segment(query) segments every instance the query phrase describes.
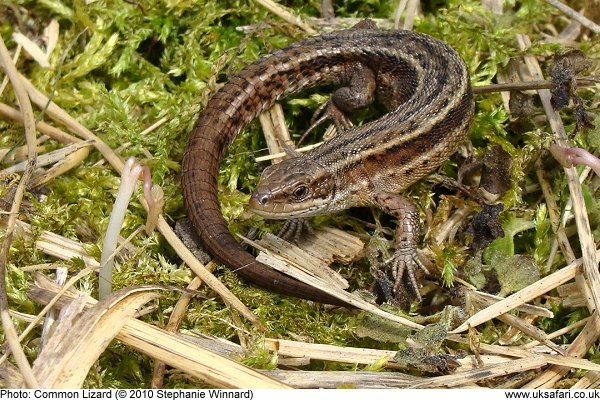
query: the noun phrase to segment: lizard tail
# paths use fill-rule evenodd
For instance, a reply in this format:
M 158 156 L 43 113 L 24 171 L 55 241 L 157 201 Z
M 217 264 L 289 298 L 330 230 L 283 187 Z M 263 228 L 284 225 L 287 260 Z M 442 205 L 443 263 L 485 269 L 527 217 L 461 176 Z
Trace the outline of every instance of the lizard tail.
M 245 125 L 276 100 L 277 94 L 271 92 L 272 97 L 269 101 L 262 97 L 260 105 L 253 101 L 253 97 L 244 92 L 235 78 L 222 88 L 210 101 L 198 120 L 191 134 L 182 162 L 182 182 L 184 202 L 189 216 L 206 250 L 216 259 L 228 266 L 245 279 L 266 289 L 316 302 L 346 306 L 346 303 L 318 289 L 294 279 L 259 262 L 250 254 L 244 250 L 232 236 L 221 213 L 217 195 L 217 175 L 225 150 Z M 237 110 L 231 111 L 234 104 L 238 105 Z M 245 71 L 254 75 L 255 71 Z

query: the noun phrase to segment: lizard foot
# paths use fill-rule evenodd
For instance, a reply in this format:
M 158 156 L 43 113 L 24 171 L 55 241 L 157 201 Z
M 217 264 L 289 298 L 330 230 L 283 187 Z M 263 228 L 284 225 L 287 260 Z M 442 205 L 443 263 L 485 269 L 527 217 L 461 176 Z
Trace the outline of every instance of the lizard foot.
M 419 302 L 422 300 L 416 278 L 416 272 L 419 267 L 426 275 L 430 273 L 419 259 L 416 248 L 411 247 L 407 244 L 401 243 L 392 257 L 383 263 L 386 275 L 390 276 L 393 283 L 393 287 L 392 292 L 394 295 L 400 291 L 400 287 L 404 285 L 412 291 Z
M 375 193 L 374 199 L 382 210 L 398 219 L 395 237 L 395 251 L 392 257 L 378 266 L 381 271 L 378 275 L 374 275 L 376 279 L 384 275 L 391 283 L 384 282 L 379 284 L 382 294 L 387 302 L 394 298 L 397 302 L 401 296 L 411 293 L 421 302 L 421 297 L 417 283 L 416 272 L 419 267 L 428 274 L 429 273 L 418 257 L 417 248 L 420 229 L 419 213 L 415 205 L 401 195 L 387 192 Z M 385 289 L 386 285 L 392 289 Z M 404 288 L 409 289 L 403 292 Z
M 396 250 L 392 257 L 376 266 L 371 267 L 371 272 L 375 279 L 374 292 L 383 300 L 389 303 L 407 308 L 407 301 L 406 296 L 412 297 L 411 294 L 420 302 L 422 299 L 416 277 L 416 273 L 418 269 L 424 270 L 425 274 L 429 274 L 429 272 L 419 258 L 416 249 L 406 246 L 402 246 Z
M 315 112 L 310 122 L 310 126 L 299 139 L 297 145 L 298 145 L 317 127 L 330 118 L 334 123 L 337 133 L 339 133 L 349 129 L 353 126 L 352 122 L 340 108 L 335 105 L 332 99 L 330 99 L 320 106 Z
M 312 234 L 313 232 L 312 228 L 306 219 L 302 218 L 287 219 L 278 234 L 278 236 L 282 239 L 292 243 L 299 243 L 301 239 L 307 235 Z

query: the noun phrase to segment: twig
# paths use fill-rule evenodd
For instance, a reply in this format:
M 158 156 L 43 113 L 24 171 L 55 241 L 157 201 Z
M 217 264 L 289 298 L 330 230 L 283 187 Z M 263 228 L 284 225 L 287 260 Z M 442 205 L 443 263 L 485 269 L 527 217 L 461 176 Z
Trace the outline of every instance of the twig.
M 400 29 L 400 21 L 402 14 L 406 8 L 406 12 L 402 29 L 408 30 L 412 30 L 414 23 L 414 19 L 417 13 L 419 1 L 417 0 L 400 0 L 397 7 L 395 11 L 394 20 L 394 29 Z
M 38 387 L 38 382 L 20 345 L 14 325 L 10 316 L 6 284 L 6 273 L 9 251 L 13 236 L 18 213 L 26 188 L 35 169 L 37 159 L 36 148 L 36 133 L 34 116 L 32 107 L 26 92 L 23 87 L 19 74 L 14 65 L 2 38 L 0 36 L 0 64 L 9 78 L 24 117 L 25 135 L 28 147 L 28 155 L 29 163 L 17 187 L 6 227 L 6 233 L 0 251 L 0 315 L 6 339 L 27 385 L 31 388 Z
M 577 337 L 569 346 L 567 353 L 569 357 L 575 357 L 580 358 L 584 356 L 596 340 L 598 335 L 596 334 L 600 329 L 600 319 L 597 312 L 594 313 L 582 331 Z M 570 371 L 569 367 L 553 365 L 543 373 L 539 375 L 533 380 L 523 387 L 528 389 L 537 388 L 552 388 L 554 384 Z
M 260 371 L 266 375 L 288 384 L 292 386 L 296 389 L 338 389 L 341 387 L 351 387 L 354 389 L 380 389 L 405 388 L 412 383 L 422 379 L 410 375 L 398 372 L 370 371 L 353 370 L 351 371 L 318 371 L 290 370 L 277 369 Z
M 48 136 L 64 144 L 70 144 L 72 143 L 81 142 L 82 140 L 66 133 L 65 132 L 50 125 L 44 122 L 37 122 L 36 126 L 38 130 L 43 134 Z M 0 103 L 0 117 L 7 118 L 22 124 L 23 122 L 23 116 L 21 112 L 3 103 Z
M 543 307 L 534 305 L 524 304 L 514 309 L 517 311 L 534 316 L 540 317 L 549 318 L 553 319 L 555 316 L 553 312 Z M 470 296 L 474 296 L 485 299 L 490 301 L 490 305 L 495 302 L 503 300 L 503 298 L 499 296 L 475 290 L 471 290 L 468 294 Z
M 50 256 L 66 261 L 75 258 L 80 258 L 84 265 L 93 269 L 99 268 L 99 263 L 95 258 L 88 255 L 83 245 L 79 242 L 65 237 L 49 231 L 37 231 L 35 237 L 33 233 L 31 225 L 23 221 L 17 220 L 17 227 L 22 238 L 32 240 L 35 247 L 39 250 Z
M 577 328 L 582 327 L 586 325 L 590 319 L 590 316 L 585 318 L 549 334 L 547 334 L 547 339 L 551 340 L 563 335 Z M 540 344 L 540 341 L 532 341 L 520 347 L 526 349 L 530 349 Z
M 163 117 L 142 131 L 140 134 L 142 136 L 146 135 L 161 126 L 168 121 L 168 118 L 167 117 Z
M 196 276 L 192 280 L 181 295 L 176 304 L 170 316 L 165 330 L 169 332 L 177 332 L 185 314 L 186 309 L 193 297 L 187 290 L 194 291 L 198 289 L 202 283 L 202 280 Z M 156 360 L 154 366 L 153 374 L 151 384 L 151 388 L 162 388 L 163 386 L 164 375 L 166 370 L 166 364 L 162 361 Z M 217 264 L 211 261 L 206 267 L 210 272 L 215 268 Z
M 296 279 L 324 291 L 348 304 L 381 317 L 398 323 L 414 330 L 422 330 L 423 326 L 408 319 L 388 312 L 366 301 L 359 296 L 353 293 L 349 293 L 334 285 L 330 285 L 325 283 L 320 279 L 308 273 L 297 268 L 290 268 L 288 263 L 278 258 L 275 254 L 258 243 L 238 234 L 238 236 L 242 241 L 263 252 L 261 261 L 281 272 L 287 273 Z M 265 258 L 269 259 L 265 263 Z
M 599 384 L 600 376 L 600 372 L 593 371 L 589 371 L 578 381 L 572 385 L 570 389 L 593 389 L 598 388 Z
M 260 4 L 260 5 L 289 23 L 297 26 L 309 34 L 313 35 L 317 33 L 312 27 L 305 22 L 299 17 L 293 14 L 286 9 L 271 0 L 255 0 L 256 3 Z
M 284 113 L 281 104 L 277 103 L 259 115 L 259 119 L 261 126 L 270 154 L 281 154 L 285 146 L 294 144 L 291 140 L 289 132 L 286 126 Z M 273 158 L 274 163 L 278 161 L 278 158 Z
M 560 218 L 558 206 L 550 184 L 544 177 L 541 159 L 538 158 L 535 163 L 535 169 L 539 184 L 546 202 L 552 228 L 567 262 L 570 263 L 574 261 L 576 257 L 565 233 L 564 229 L 560 224 Z
M 21 53 L 22 47 L 20 44 L 18 44 L 14 55 L 12 59 L 13 63 L 13 65 L 16 65 L 16 63 Z M 0 94 L 1 96 L 9 81 L 9 77 L 7 73 L 0 85 Z
M 64 160 L 68 156 L 83 148 L 91 145 L 92 143 L 88 141 L 80 141 L 80 142 L 69 145 L 50 152 L 48 152 L 37 157 L 37 163 L 36 167 L 40 168 Z M 0 171 L 2 173 L 6 174 L 22 172 L 29 166 L 29 161 L 23 161 L 15 164 Z
M 64 268 L 68 269 L 69 267 L 70 266 L 60 263 L 40 263 L 42 264 L 37 264 L 25 266 L 20 269 L 25 272 L 29 272 L 43 270 L 54 270 L 60 268 Z
M 40 322 L 44 317 L 54 306 L 60 299 L 61 296 L 82 278 L 97 270 L 99 264 L 95 262 L 90 264 L 86 262 L 87 266 L 67 281 L 64 285 L 60 287 L 60 291 L 54 297 L 35 317 L 23 331 L 19 337 L 19 341 L 23 340 Z M 128 242 L 129 244 L 141 229 L 140 228 L 128 236 L 122 244 L 121 243 L 114 252 L 112 256 L 119 253 Z M 10 353 L 6 352 L 0 359 L 0 365 L 6 360 Z
M 572 368 L 584 368 L 595 371 L 598 370 L 597 365 L 587 360 L 581 360 L 577 358 L 542 354 L 537 354 L 532 356 L 480 368 L 476 368 L 465 372 L 442 376 L 422 379 L 419 383 L 411 385 L 410 388 L 456 387 L 463 385 L 470 384 L 483 380 L 542 367 L 547 364 L 554 364 L 550 367 L 569 370 Z
M 570 17 L 578 21 L 582 25 L 593 31 L 595 33 L 600 33 L 600 26 L 587 18 L 580 13 L 579 13 L 568 6 L 557 0 L 546 0 L 549 4 L 555 7 Z
M 171 334 L 159 328 L 129 317 L 121 331 L 117 334 L 116 339 L 133 348 L 152 357 L 165 362 L 189 375 L 196 377 L 216 387 L 233 388 L 289 388 L 276 380 L 268 378 L 256 371 L 239 363 L 218 355 L 176 335 Z M 36 284 L 31 292 L 35 292 L 34 300 L 45 303 L 49 297 L 53 298 L 59 289 L 56 285 L 43 275 L 39 275 L 36 280 Z M 82 293 L 77 291 L 69 291 L 59 298 L 58 307 L 64 307 L 66 303 Z M 87 295 L 86 297 L 89 305 L 93 305 L 98 302 Z
M 87 157 L 91 148 L 86 146 L 68 155 L 63 159 L 54 164 L 54 165 L 45 171 L 34 176 L 31 182 L 31 187 L 35 188 L 42 185 L 60 175 L 81 164 Z
M 418 10 L 419 0 L 409 0 L 407 7 L 405 20 L 403 25 L 403 29 L 408 30 L 412 30 L 414 25 L 414 20 Z
M 335 17 L 334 8 L 333 10 L 332 0 L 322 0 L 321 5 L 321 14 L 324 19 L 332 19 Z
M 48 313 L 44 319 L 43 324 L 40 343 L 38 351 L 38 355 L 43 350 L 49 339 L 52 335 L 52 330 L 53 326 L 57 319 L 59 309 L 53 309 L 48 310 Z M 64 265 L 57 267 L 55 275 L 55 281 L 59 286 L 63 286 L 67 280 L 68 274 L 68 267 Z M 29 321 L 30 322 L 36 319 L 35 318 Z
M 555 84 L 551 81 L 547 80 L 533 80 L 535 81 L 517 82 L 513 82 L 498 84 L 494 84 L 478 86 L 474 86 L 472 89 L 474 94 L 478 94 L 494 92 L 520 90 L 549 89 L 555 88 Z M 576 78 L 577 86 L 580 87 L 589 87 L 600 83 L 600 77 L 592 76 L 594 77 L 582 77 Z
M 257 162 L 269 161 L 272 160 L 285 157 L 287 154 L 284 152 L 279 152 L 281 153 L 270 154 L 266 156 L 256 157 L 255 160 Z M 300 153 L 305 152 L 317 147 L 322 144 L 322 142 L 318 142 L 320 143 L 317 143 L 305 146 L 295 149 L 295 151 L 300 152 Z
M 398 6 L 397 7 L 395 11 L 394 20 L 394 29 L 400 29 L 400 20 L 403 12 L 407 5 L 408 1 L 409 0 L 399 0 Z
M 40 105 L 41 112 L 37 119 L 41 120 L 44 116 L 47 108 L 52 101 L 56 93 L 56 89 L 62 77 L 62 70 L 67 56 L 70 52 L 72 47 L 79 43 L 79 38 L 83 35 L 88 31 L 88 27 L 85 27 L 70 41 L 68 45 L 63 51 L 57 64 L 56 64 L 54 77 L 50 87 L 49 93 L 46 104 L 42 106 Z
M 565 355 L 563 350 L 559 346 L 552 342 L 550 340 L 544 331 L 540 329 L 523 319 L 509 313 L 498 315 L 498 319 L 508 325 L 516 329 L 547 346 L 547 347 L 561 355 Z M 482 297 L 473 297 L 476 303 L 483 307 L 493 304 L 491 301 Z
M 35 188 L 62 174 L 80 164 L 89 154 L 90 149 L 86 146 L 78 149 L 65 157 L 63 156 L 49 169 L 41 173 L 36 173 L 30 183 L 30 188 Z M 77 143 L 82 143 L 83 141 L 56 128 L 44 122 L 37 122 L 36 125 L 38 131 L 43 134 L 42 138 L 52 138 L 62 143 L 70 145 Z M 6 104 L 0 103 L 0 116 L 17 122 L 23 124 L 23 114 L 17 110 L 10 107 Z M 40 163 L 43 156 L 38 158 L 38 167 Z M 59 152 L 62 150 L 56 150 Z

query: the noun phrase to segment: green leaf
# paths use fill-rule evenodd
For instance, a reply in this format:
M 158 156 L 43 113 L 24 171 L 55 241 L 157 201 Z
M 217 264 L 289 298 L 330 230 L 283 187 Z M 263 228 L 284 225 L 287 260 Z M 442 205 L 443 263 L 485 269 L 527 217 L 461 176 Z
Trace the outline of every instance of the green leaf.
M 493 266 L 499 262 L 513 255 L 514 255 L 515 246 L 514 241 L 514 236 L 521 232 L 531 229 L 535 227 L 535 222 L 519 218 L 512 218 L 502 224 L 505 233 L 504 237 L 494 240 L 484 251 L 483 259 L 485 264 Z
M 532 256 L 524 255 L 516 255 L 507 258 L 502 261 L 495 264 L 494 268 L 496 272 L 501 289 L 498 295 L 503 297 L 520 290 L 534 283 L 540 279 L 540 273 L 539 268 Z

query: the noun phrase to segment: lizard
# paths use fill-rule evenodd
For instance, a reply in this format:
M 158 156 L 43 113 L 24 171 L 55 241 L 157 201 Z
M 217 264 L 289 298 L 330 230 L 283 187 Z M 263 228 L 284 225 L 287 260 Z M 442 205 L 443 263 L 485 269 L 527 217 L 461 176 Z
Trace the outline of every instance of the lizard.
M 339 86 L 322 108 L 320 121 L 332 118 L 339 133 L 315 149 L 266 168 L 250 200 L 250 209 L 267 218 L 300 218 L 337 211 L 357 206 L 375 206 L 398 219 L 394 255 L 382 268 L 371 268 L 378 286 L 387 301 L 396 301 L 402 285 L 408 286 L 420 301 L 420 296 L 415 277 L 415 269 L 422 265 L 416 256 L 421 221 L 417 208 L 399 193 L 432 171 L 449 158 L 466 138 L 474 112 L 474 102 L 467 67 L 457 52 L 444 42 L 427 35 L 411 31 L 376 29 L 372 21 L 366 19 L 353 28 L 304 39 L 263 57 L 233 77 L 214 95 L 200 115 L 191 133 L 182 161 L 182 189 L 187 212 L 204 246 L 217 260 L 229 266 L 244 278 L 267 289 L 318 302 L 341 305 L 346 304 L 329 294 L 265 266 L 244 250 L 232 236 L 221 213 L 217 196 L 217 178 L 220 164 L 229 145 L 246 125 L 277 101 L 307 88 L 329 83 Z M 383 104 L 388 112 L 375 120 L 354 128 L 347 116 L 356 109 L 367 106 L 376 100 Z

